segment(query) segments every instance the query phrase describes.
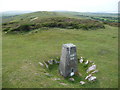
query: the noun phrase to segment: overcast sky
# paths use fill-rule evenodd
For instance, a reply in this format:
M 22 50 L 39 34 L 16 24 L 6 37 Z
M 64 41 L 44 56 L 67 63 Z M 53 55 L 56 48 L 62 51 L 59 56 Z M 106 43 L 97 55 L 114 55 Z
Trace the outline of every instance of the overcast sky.
M 53 11 L 57 10 L 57 11 L 61 10 L 64 11 L 62 10 L 67 11 L 71 11 L 86 12 L 117 12 L 118 10 L 118 1 L 120 0 L 1 0 L 1 4 L 3 5 L 0 5 L 0 12 L 7 11 L 28 11 L 26 10 L 31 11 Z

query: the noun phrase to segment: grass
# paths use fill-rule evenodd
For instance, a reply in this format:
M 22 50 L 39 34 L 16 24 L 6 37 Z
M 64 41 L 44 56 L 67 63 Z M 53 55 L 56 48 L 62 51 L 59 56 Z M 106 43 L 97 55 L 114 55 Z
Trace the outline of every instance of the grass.
M 86 31 L 79 29 L 62 29 L 56 28 L 45 30 L 40 30 L 39 28 L 37 33 L 16 34 L 4 34 L 3 32 L 3 59 L 2 63 L 3 71 L 3 78 L 2 82 L 3 88 L 117 88 L 118 86 L 118 31 L 116 27 L 106 26 L 105 25 L 106 29 L 92 30 Z M 77 53 L 78 57 L 82 56 L 86 58 L 95 62 L 99 71 L 96 75 L 97 77 L 97 82 L 93 83 L 94 84 L 88 83 L 85 85 L 80 85 L 78 81 L 82 78 L 79 78 L 79 80 L 72 83 L 60 76 L 58 72 L 58 67 L 56 66 L 51 70 L 53 71 L 48 71 L 40 66 L 38 63 L 39 62 L 50 60 L 51 58 L 60 57 L 61 53 L 62 44 L 66 44 L 64 43 L 72 43 L 76 45 L 77 47 Z M 46 76 L 44 72 L 48 72 L 53 75 L 50 77 Z M 57 78 L 61 78 L 61 80 L 59 81 L 55 81 L 52 79 L 56 77 Z M 66 86 L 60 84 L 60 82 L 63 82 L 67 84 Z M 80 71 L 81 67 L 79 64 L 79 69 Z
M 2 82 L 2 28 L 0 23 L 0 82 Z M 0 90 L 2 87 L 2 83 L 0 83 Z M 1 17 L 0 19 L 1 21 Z
M 16 20 L 1 24 L 3 25 L 3 31 L 10 33 L 15 32 L 25 32 L 41 28 L 45 27 L 49 28 L 53 27 L 51 28 L 60 28 L 75 29 L 82 29 L 86 30 L 93 29 L 93 30 L 101 28 L 105 28 L 103 23 L 98 21 L 86 19 L 82 20 L 84 19 L 79 19 L 64 17 L 54 17 L 50 18 L 38 19 L 38 17 L 37 17 L 36 17 L 34 21 L 33 19 L 35 18 L 31 19 L 33 20 L 32 22 L 30 18 L 29 21 L 24 21 L 26 22 L 20 21 L 16 21 Z M 37 18 L 37 21 L 36 19 Z

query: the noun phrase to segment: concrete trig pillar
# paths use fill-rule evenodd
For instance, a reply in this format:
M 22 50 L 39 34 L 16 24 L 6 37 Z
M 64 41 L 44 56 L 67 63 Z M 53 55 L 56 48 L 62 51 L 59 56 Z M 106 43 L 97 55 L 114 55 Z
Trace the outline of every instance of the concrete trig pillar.
M 71 73 L 76 73 L 77 71 L 77 62 L 78 64 L 77 57 L 76 46 L 75 45 L 70 43 L 71 44 L 63 44 L 62 49 L 62 54 L 60 59 L 59 70 L 60 74 L 65 77 L 70 76 Z

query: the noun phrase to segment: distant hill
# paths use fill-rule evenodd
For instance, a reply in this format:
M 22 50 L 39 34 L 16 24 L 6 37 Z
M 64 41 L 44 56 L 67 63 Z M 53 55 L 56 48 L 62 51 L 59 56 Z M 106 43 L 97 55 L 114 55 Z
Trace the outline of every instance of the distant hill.
M 9 12 L 4 12 L 2 13 L 3 23 L 6 22 L 16 19 L 14 20 L 26 19 L 24 20 L 35 17 L 43 18 L 61 16 L 70 17 L 84 19 L 91 19 L 91 17 L 99 17 L 103 16 L 108 17 L 113 17 L 117 18 L 118 16 L 118 14 L 116 13 L 97 13 L 85 12 L 87 13 L 83 12 L 79 12 L 65 11 L 52 11 L 54 12 L 42 11 L 35 12 L 29 11 L 7 11 Z
M 2 14 L 2 16 L 10 16 L 23 14 L 27 13 L 31 13 L 33 11 L 4 11 L 6 12 L 1 12 L 0 14 Z
M 24 13 L 26 12 L 14 13 L 7 13 L 9 12 L 3 13 L 2 17 L 3 21 L 3 23 L 8 22 L 14 20 L 21 21 L 19 20 L 29 21 L 31 18 L 38 17 L 39 19 L 42 18 L 56 17 L 60 16 L 58 17 L 72 17 L 76 18 L 74 17 L 81 18 L 77 16 L 74 15 L 77 15 L 77 12 L 55 12 L 41 11 L 37 11 L 39 12 L 35 12 L 27 13 L 28 12 Z
M 40 11 L 38 12 L 34 12 L 26 14 L 19 15 L 13 16 L 9 18 L 4 18 L 3 16 L 3 31 L 11 32 L 12 30 L 12 32 L 17 31 L 17 32 L 22 31 L 22 32 L 25 31 L 29 31 L 45 27 L 50 28 L 62 28 L 75 29 L 79 29 L 81 28 L 85 30 L 91 29 L 95 29 L 104 28 L 104 26 L 101 22 L 94 20 L 92 20 L 88 17 L 82 17 L 78 15 L 81 13 L 77 12 L 52 12 L 44 11 Z
M 3 21 L 2 24 L 3 22 L 2 26 L 3 24 L 3 30 L 6 31 L 20 31 L 29 30 L 29 31 L 40 28 L 44 27 L 53 28 L 55 27 L 60 28 L 68 28 L 73 29 L 73 28 L 77 29 L 81 29 L 80 28 L 88 30 L 89 29 L 93 29 L 104 28 L 104 24 L 107 24 L 112 26 L 116 26 L 118 25 L 118 21 L 117 14 L 109 13 L 91 13 L 75 12 L 71 12 L 67 11 L 55 12 L 57 11 L 53 12 L 43 11 L 40 11 L 36 12 L 26 13 L 19 15 L 11 15 L 11 17 L 9 13 L 9 16 L 4 16 L 2 17 Z

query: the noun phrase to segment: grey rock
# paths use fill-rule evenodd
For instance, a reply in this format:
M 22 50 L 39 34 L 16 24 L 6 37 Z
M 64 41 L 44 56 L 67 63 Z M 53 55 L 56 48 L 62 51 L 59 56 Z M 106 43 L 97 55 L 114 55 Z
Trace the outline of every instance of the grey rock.
M 96 69 L 96 65 L 94 65 L 90 66 L 87 70 L 87 73 Z
M 79 61 L 81 63 L 83 63 L 83 57 L 81 57 Z
M 88 61 L 91 63 L 93 63 L 93 61 Z
M 48 67 L 49 69 L 49 66 L 45 61 L 44 63 L 47 69 Z
M 85 80 L 86 80 L 92 76 L 92 74 L 88 74 L 90 75 L 86 76 Z
M 80 84 L 83 85 L 86 83 L 84 81 L 80 81 Z
M 98 71 L 99 70 L 94 70 L 96 71 L 91 72 L 91 74 L 97 73 Z
M 60 82 L 62 83 L 59 84 L 66 86 L 68 84 L 64 83 Z
M 53 78 L 53 80 L 62 80 L 59 78 Z
M 85 65 L 88 65 L 89 63 L 88 59 L 85 63 Z
M 37 63 L 41 64 L 39 65 L 43 67 L 45 65 L 43 63 L 39 62 Z
M 92 76 L 88 78 L 88 81 L 96 81 L 96 77 L 94 76 Z
M 49 60 L 48 62 L 51 66 L 53 64 L 53 60 Z
M 74 78 L 69 78 L 70 81 L 74 82 L 75 81 Z

